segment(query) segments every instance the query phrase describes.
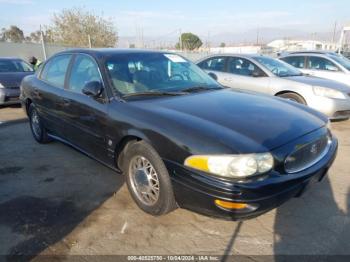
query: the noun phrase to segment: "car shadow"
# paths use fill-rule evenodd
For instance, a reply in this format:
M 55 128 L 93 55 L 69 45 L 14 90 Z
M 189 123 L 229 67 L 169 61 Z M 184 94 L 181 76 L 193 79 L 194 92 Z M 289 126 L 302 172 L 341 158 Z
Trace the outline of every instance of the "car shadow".
M 100 189 L 93 191 L 89 190 L 85 193 L 89 194 L 89 199 L 94 199 L 89 203 L 84 200 L 75 199 L 69 197 L 65 198 L 61 196 L 54 196 L 49 199 L 30 196 L 21 196 L 10 200 L 0 204 L 0 224 L 9 228 L 13 234 L 24 236 L 23 241 L 20 241 L 10 248 L 7 253 L 7 258 L 11 259 L 20 256 L 24 256 L 26 260 L 32 259 L 49 247 L 57 242 L 61 241 L 81 223 L 91 213 L 98 208 L 117 191 L 118 191 L 122 184 L 117 178 L 115 183 L 110 185 L 102 190 Z M 55 251 L 60 255 L 69 249 Z M 80 189 L 75 187 L 73 190 L 84 191 L 83 187 Z
M 286 261 L 286 255 L 334 255 L 349 254 L 350 250 L 350 190 L 348 191 L 347 196 L 346 210 L 340 209 L 336 203 L 330 182 L 329 177 L 326 176 L 320 183 L 316 184 L 300 198 L 293 199 L 287 203 L 277 208 L 274 226 L 274 247 L 275 261 Z
M 9 260 L 30 260 L 42 253 L 65 256 L 72 247 L 68 235 L 74 230 L 84 230 L 92 220 L 84 220 L 93 213 L 96 214 L 103 204 L 117 193 L 124 184 L 124 177 L 61 143 L 54 142 L 47 146 L 37 145 L 30 141 L 27 148 L 24 142 L 22 151 L 36 153 L 22 157 L 13 158 L 7 162 L 0 161 L 0 226 L 2 234 L 0 238 L 0 255 Z M 5 150 L 14 151 L 14 147 Z M 26 134 L 30 131 L 26 130 Z
M 21 108 L 21 104 L 19 102 L 18 104 L 4 105 L 0 105 L 0 109 L 5 108 Z
M 228 243 L 225 248 L 223 256 L 222 255 L 221 260 L 222 262 L 231 261 L 232 259 L 230 256 L 232 255 L 233 249 L 235 242 L 236 238 L 237 238 L 243 223 L 243 221 L 238 221 L 240 222 L 237 222 L 235 229 Z

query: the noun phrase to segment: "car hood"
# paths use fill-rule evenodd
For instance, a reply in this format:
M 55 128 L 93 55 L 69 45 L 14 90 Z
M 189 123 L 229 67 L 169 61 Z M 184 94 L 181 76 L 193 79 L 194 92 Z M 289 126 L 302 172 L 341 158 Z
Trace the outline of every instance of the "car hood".
M 350 86 L 346 85 L 336 81 L 310 76 L 305 75 L 301 76 L 297 76 L 285 77 L 284 78 L 289 80 L 298 82 L 314 86 L 318 86 L 336 89 L 336 90 L 348 93 L 350 92 Z
M 180 125 L 191 131 L 187 134 L 196 134 L 194 139 L 198 139 L 198 137 L 205 137 L 226 145 L 232 145 L 232 149 L 242 152 L 261 152 L 274 149 L 325 125 L 327 118 L 323 115 L 311 109 L 293 102 L 277 98 L 264 95 L 258 95 L 230 89 L 226 89 L 218 91 L 211 91 L 166 98 L 158 98 L 131 102 L 136 106 L 141 108 L 143 114 L 152 112 L 154 119 L 167 119 L 170 126 L 176 128 Z
M 22 80 L 25 76 L 33 74 L 35 72 L 12 72 L 8 73 L 0 73 L 0 83 L 5 87 L 20 87 L 21 82 Z

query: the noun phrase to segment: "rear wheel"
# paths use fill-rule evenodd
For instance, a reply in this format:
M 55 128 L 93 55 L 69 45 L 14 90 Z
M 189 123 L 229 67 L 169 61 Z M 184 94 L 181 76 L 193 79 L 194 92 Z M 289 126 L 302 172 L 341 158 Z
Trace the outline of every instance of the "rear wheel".
M 303 97 L 295 93 L 289 92 L 287 93 L 285 93 L 277 95 L 279 97 L 287 99 L 301 104 L 306 105 L 306 102 Z
M 34 138 L 37 142 L 42 143 L 47 143 L 51 141 L 51 139 L 49 138 L 46 130 L 34 105 L 32 103 L 29 107 L 29 121 L 31 130 Z
M 176 208 L 173 190 L 169 175 L 164 163 L 158 154 L 150 145 L 143 141 L 134 141 L 127 145 L 125 153 L 123 157 L 123 170 L 126 176 L 126 180 L 129 191 L 134 200 L 141 209 L 147 213 L 156 216 L 168 213 Z

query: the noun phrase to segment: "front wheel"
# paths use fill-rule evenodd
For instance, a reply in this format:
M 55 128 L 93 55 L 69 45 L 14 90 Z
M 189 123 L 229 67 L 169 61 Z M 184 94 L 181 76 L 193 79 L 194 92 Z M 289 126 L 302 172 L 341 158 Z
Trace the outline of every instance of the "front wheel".
M 51 139 L 49 138 L 46 130 L 34 105 L 32 103 L 29 108 L 29 122 L 32 133 L 35 140 L 40 143 L 47 143 L 51 141 Z
M 176 208 L 175 200 L 171 182 L 168 172 L 162 160 L 158 154 L 150 145 L 143 141 L 139 141 L 137 142 L 132 142 L 126 147 L 126 151 L 123 159 L 123 170 L 126 175 L 126 180 L 129 192 L 138 206 L 145 212 L 155 216 L 166 214 Z
M 305 105 L 306 105 L 306 100 L 305 102 L 304 98 L 297 94 L 296 93 L 288 92 L 289 93 L 285 93 L 277 95 L 279 97 L 289 100 Z

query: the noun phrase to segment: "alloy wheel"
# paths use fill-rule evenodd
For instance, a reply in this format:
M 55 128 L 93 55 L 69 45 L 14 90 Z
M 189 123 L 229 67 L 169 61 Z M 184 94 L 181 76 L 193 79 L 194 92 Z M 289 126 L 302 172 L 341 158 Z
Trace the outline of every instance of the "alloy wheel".
M 131 179 L 131 185 L 133 190 L 137 196 L 140 201 L 146 205 L 151 206 L 155 204 L 158 200 L 159 196 L 159 180 L 158 175 L 155 169 L 148 159 L 142 156 L 136 156 L 131 159 L 129 166 L 129 171 Z

